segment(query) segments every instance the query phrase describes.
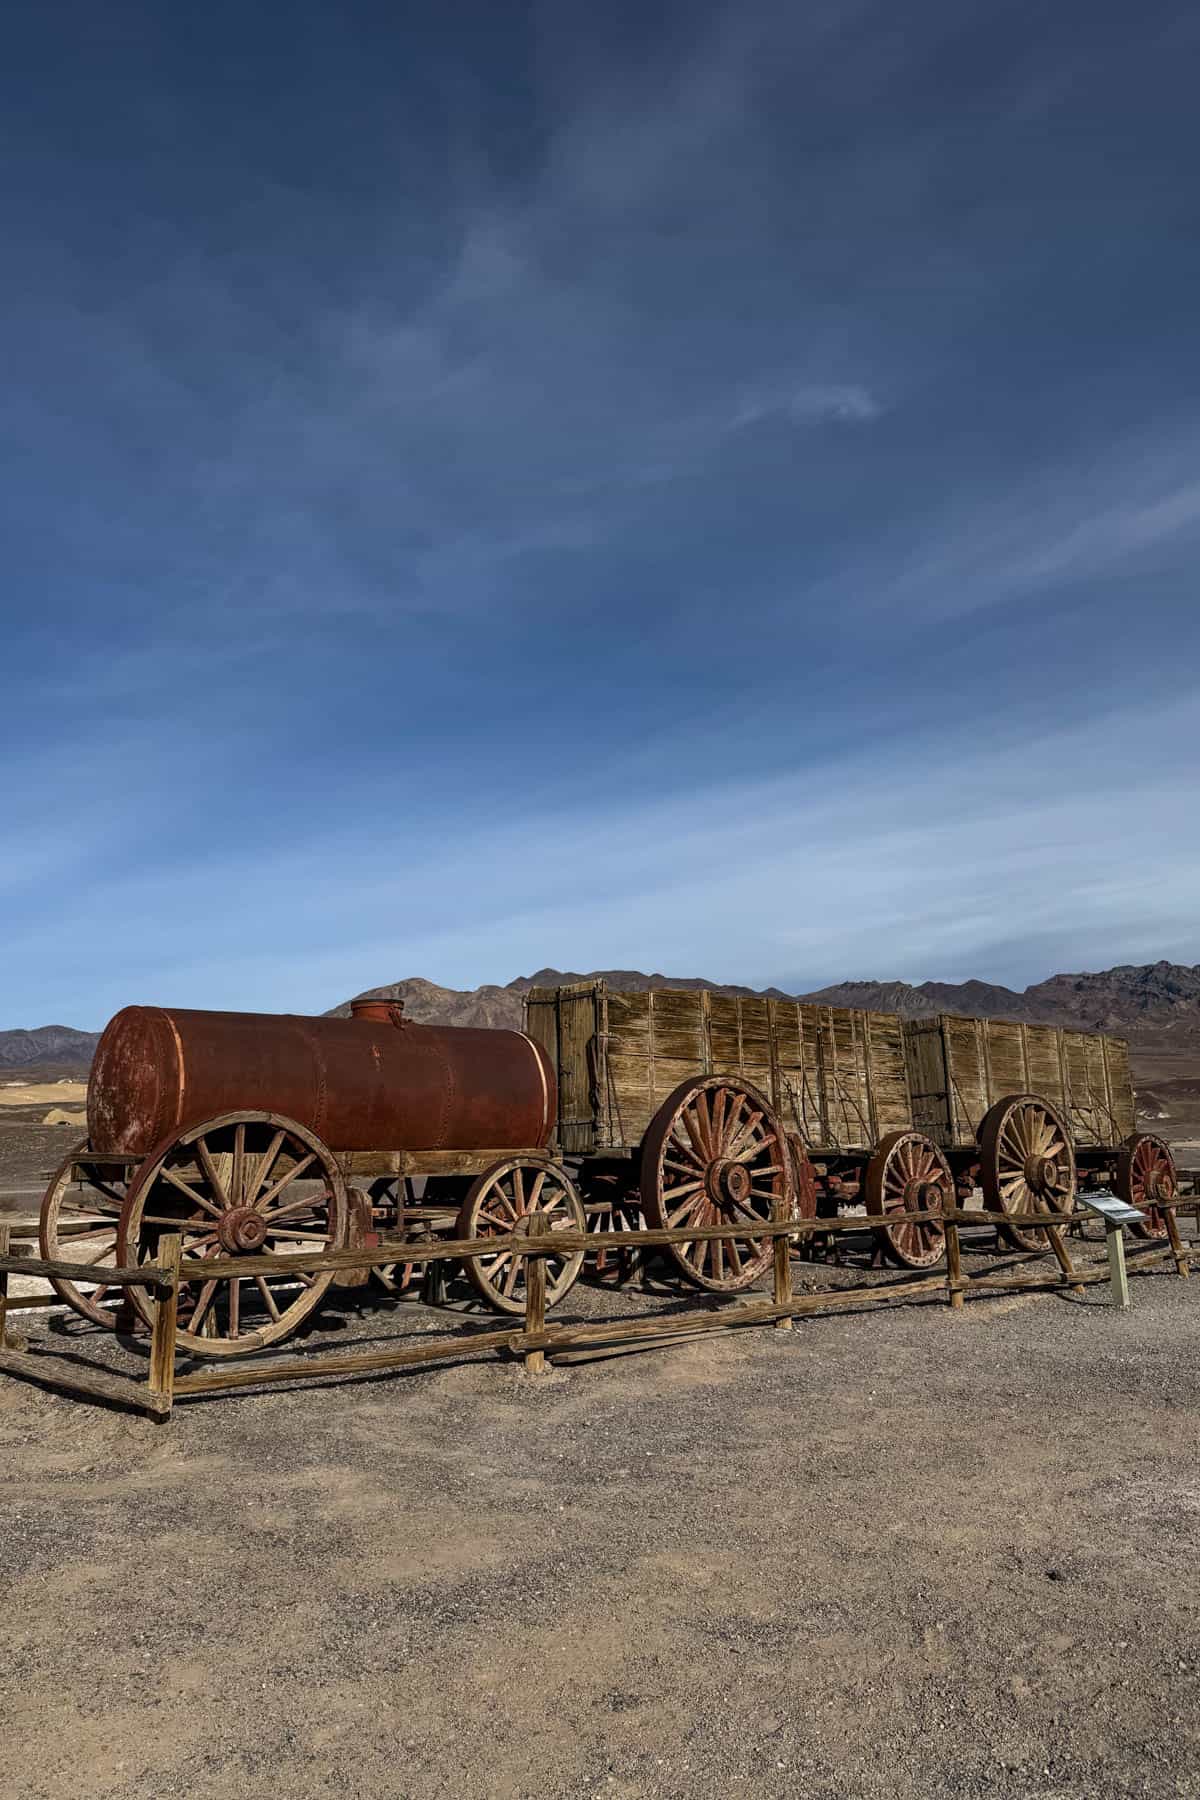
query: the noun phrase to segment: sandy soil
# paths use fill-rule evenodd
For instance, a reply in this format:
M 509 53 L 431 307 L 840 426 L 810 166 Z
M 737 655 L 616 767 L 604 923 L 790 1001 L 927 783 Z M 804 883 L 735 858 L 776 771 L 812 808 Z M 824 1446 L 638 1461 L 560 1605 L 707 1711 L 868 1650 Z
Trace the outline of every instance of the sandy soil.
M 1191 1699 L 1200 1653 L 1197 1587 L 1200 1283 L 1146 1275 L 1126 1316 L 1089 1297 L 976 1301 L 960 1315 L 916 1303 L 875 1317 L 843 1315 L 553 1371 L 539 1381 L 496 1361 L 403 1377 L 181 1404 L 167 1428 L 0 1381 L 0 1553 L 7 1576 L 0 1712 L 6 1723 L 3 1791 L 51 1800 L 85 1782 L 116 1800 L 238 1800 L 265 1784 L 289 1796 L 692 1796 L 1150 1796 L 1200 1795 L 1200 1723 Z M 446 1328 L 446 1318 L 411 1304 L 385 1314 L 332 1308 L 311 1340 Z M 576 1288 L 566 1311 L 662 1307 L 661 1295 L 614 1297 Z M 89 1351 L 97 1337 L 73 1320 L 62 1342 Z
M 1200 1599 L 1192 1576 L 1200 1534 L 1200 1281 L 1148 1274 L 1133 1281 L 1133 1310 L 1114 1314 L 1102 1287 L 1074 1297 L 973 1300 L 962 1314 L 914 1303 L 872 1317 L 844 1314 L 554 1370 L 539 1381 L 498 1360 L 409 1375 L 180 1404 L 167 1428 L 0 1379 L 0 1564 L 6 1573 L 0 1793 L 53 1800 L 85 1783 L 113 1800 L 238 1800 L 266 1786 L 285 1796 L 724 1796 L 733 1793 L 825 1800 L 938 1800 L 942 1796 L 1200 1796 L 1200 1720 L 1191 1698 L 1200 1660 Z M 412 1303 L 385 1310 L 344 1297 L 321 1313 L 303 1345 L 451 1329 L 459 1318 Z M 25 1124 L 19 1149 L 0 1130 L 0 1186 L 17 1187 L 64 1153 L 72 1134 Z M 129 1367 L 132 1353 L 79 1321 L 24 1315 L 20 1326 L 64 1349 Z M 576 1288 L 557 1317 L 670 1309 L 672 1295 Z M 838 1286 L 861 1273 L 813 1265 L 800 1281 Z
M 49 1106 L 81 1106 L 86 1102 L 87 1082 L 65 1081 L 37 1083 L 0 1082 L 0 1107 Z

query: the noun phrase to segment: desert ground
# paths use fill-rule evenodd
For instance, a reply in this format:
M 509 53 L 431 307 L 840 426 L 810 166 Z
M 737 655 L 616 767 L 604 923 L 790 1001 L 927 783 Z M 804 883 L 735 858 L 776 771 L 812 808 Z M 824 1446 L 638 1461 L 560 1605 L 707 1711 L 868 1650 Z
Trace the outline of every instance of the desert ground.
M 1150 1273 L 1134 1280 L 1131 1312 L 1111 1311 L 1106 1294 L 973 1300 L 961 1314 L 918 1302 L 868 1316 L 844 1313 L 554 1369 L 538 1379 L 499 1359 L 420 1373 L 181 1403 L 166 1427 L 0 1379 L 0 1553 L 6 1573 L 0 1793 L 53 1800 L 84 1782 L 115 1800 L 241 1800 L 245 1793 L 470 1796 L 1021 1796 L 1200 1796 L 1200 1724 L 1192 1700 L 1200 1659 L 1197 1586 L 1200 1281 Z M 344 1295 L 321 1314 L 306 1343 L 447 1329 L 457 1318 L 414 1302 L 388 1309 Z M 0 1186 L 19 1190 L 60 1154 L 71 1133 L 13 1119 L 0 1132 Z M 616 1296 L 577 1286 L 559 1316 L 668 1308 L 681 1302 L 653 1282 Z M 81 1322 L 21 1315 L 20 1327 L 117 1364 L 129 1354 Z M 836 1286 L 862 1273 L 812 1264 L 801 1282 Z

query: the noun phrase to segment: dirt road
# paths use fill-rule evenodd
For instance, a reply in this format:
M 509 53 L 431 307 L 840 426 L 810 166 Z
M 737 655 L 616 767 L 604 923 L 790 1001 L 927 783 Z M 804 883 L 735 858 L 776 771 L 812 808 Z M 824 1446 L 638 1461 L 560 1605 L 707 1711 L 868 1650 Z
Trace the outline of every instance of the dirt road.
M 1144 1276 L 1127 1316 L 1109 1311 L 1104 1297 L 975 1301 L 960 1315 L 917 1304 L 876 1317 L 844 1315 L 551 1373 L 538 1383 L 495 1363 L 344 1386 L 190 1404 L 165 1429 L 0 1381 L 0 1555 L 6 1575 L 0 1792 L 50 1799 L 86 1786 L 114 1800 L 234 1800 L 264 1789 L 285 1796 L 806 1796 L 1169 1796 L 1200 1794 L 1197 1601 L 1200 1280 Z M 405 1329 L 432 1323 L 412 1308 Z

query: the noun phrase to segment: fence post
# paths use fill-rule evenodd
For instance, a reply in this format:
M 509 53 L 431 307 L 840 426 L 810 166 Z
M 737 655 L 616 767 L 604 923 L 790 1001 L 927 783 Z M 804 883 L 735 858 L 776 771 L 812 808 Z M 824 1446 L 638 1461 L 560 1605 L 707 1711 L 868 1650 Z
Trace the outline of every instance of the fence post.
M 1060 1267 L 1060 1271 L 1069 1284 L 1071 1293 L 1082 1296 L 1085 1291 L 1084 1286 L 1075 1279 L 1076 1273 L 1068 1251 L 1063 1243 L 1060 1228 L 1047 1226 L 1046 1233 Z
M 773 1241 L 774 1302 L 776 1306 L 786 1306 L 791 1302 L 793 1294 L 791 1276 L 791 1240 L 787 1235 L 779 1234 Z M 791 1217 L 786 1193 L 777 1199 L 772 1215 L 774 1223 L 783 1223 Z M 793 1330 L 793 1319 L 789 1313 L 774 1319 L 775 1330 L 788 1331 Z
M 961 1252 L 955 1206 L 949 1210 L 944 1222 L 944 1227 L 947 1269 L 947 1284 L 950 1307 L 956 1311 L 964 1306 L 964 1297 L 961 1266 Z
M 182 1254 L 182 1236 L 177 1233 L 167 1233 L 160 1239 L 157 1266 L 170 1285 L 156 1289 L 150 1355 L 149 1390 L 161 1398 L 160 1417 L 169 1417 L 173 1403 L 180 1261 Z
M 539 1250 L 526 1256 L 526 1304 L 524 1328 L 526 1335 L 540 1334 L 545 1326 L 546 1294 L 546 1255 Z M 524 1218 L 525 1230 L 530 1240 L 539 1241 L 551 1236 L 551 1226 L 547 1217 L 540 1209 L 536 1208 Z M 539 1375 L 545 1372 L 545 1352 L 540 1349 L 526 1350 L 524 1358 L 525 1372 L 530 1375 Z
M 1172 1205 L 1162 1208 L 1162 1215 L 1165 1221 L 1171 1248 L 1178 1275 L 1183 1279 L 1188 1279 L 1190 1272 L 1190 1265 L 1180 1237 L 1175 1209 Z

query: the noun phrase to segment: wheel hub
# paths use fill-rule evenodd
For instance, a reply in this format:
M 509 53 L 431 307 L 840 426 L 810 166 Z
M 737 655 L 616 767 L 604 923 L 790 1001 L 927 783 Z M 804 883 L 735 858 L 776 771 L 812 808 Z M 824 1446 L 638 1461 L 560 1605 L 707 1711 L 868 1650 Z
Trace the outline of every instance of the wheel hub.
M 263 1215 L 251 1207 L 245 1206 L 228 1210 L 222 1214 L 217 1226 L 217 1236 L 223 1250 L 230 1254 L 243 1254 L 259 1250 L 265 1242 L 268 1234 L 267 1222 Z
M 936 1210 L 940 1207 L 942 1198 L 941 1189 L 936 1183 L 915 1177 L 906 1184 L 903 1195 L 904 1206 L 907 1210 L 916 1211 Z
M 1052 1158 L 1032 1155 L 1026 1159 L 1023 1172 L 1026 1183 L 1036 1194 L 1044 1194 L 1053 1190 L 1059 1184 L 1059 1171 L 1057 1163 Z
M 706 1177 L 706 1187 L 710 1198 L 720 1206 L 743 1205 L 748 1201 L 751 1191 L 751 1177 L 744 1164 L 733 1160 L 718 1160 L 710 1165 Z

